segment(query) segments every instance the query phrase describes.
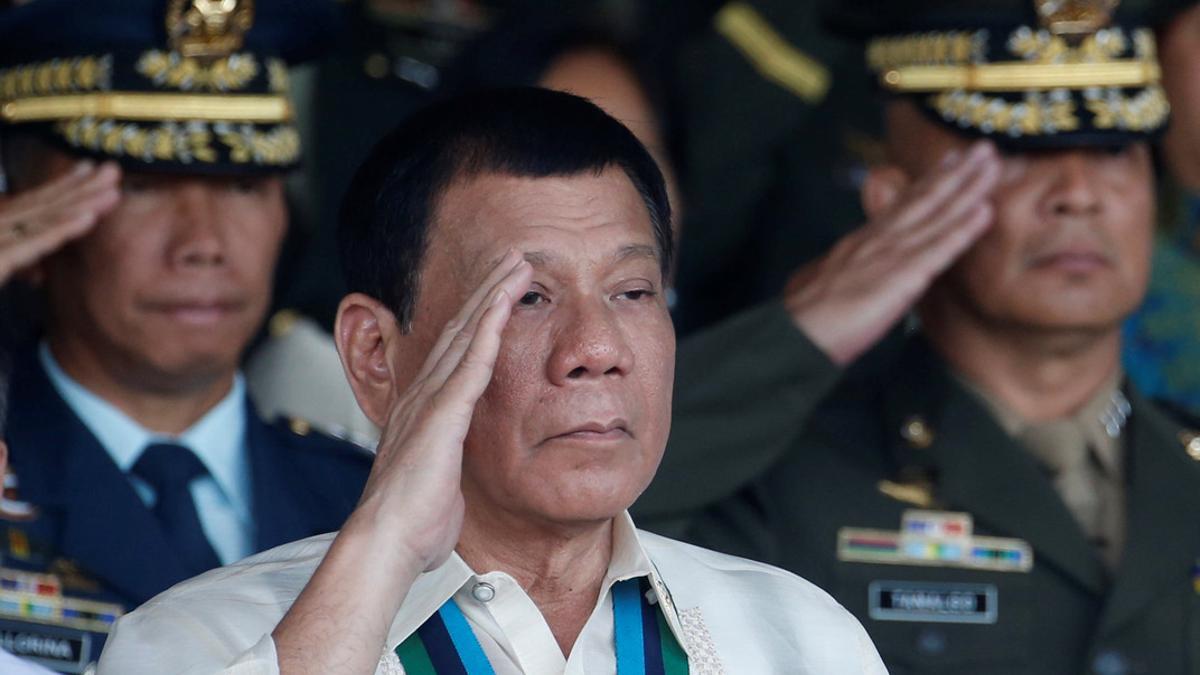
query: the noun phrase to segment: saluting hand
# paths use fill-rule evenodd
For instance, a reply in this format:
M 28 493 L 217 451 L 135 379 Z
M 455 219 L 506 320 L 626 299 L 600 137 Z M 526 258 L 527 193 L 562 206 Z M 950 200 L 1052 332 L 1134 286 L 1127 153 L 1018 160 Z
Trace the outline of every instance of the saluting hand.
M 457 316 L 446 325 L 410 388 L 394 401 L 381 435 L 378 452 L 358 510 L 393 522 L 388 525 L 397 543 L 407 548 L 425 571 L 441 564 L 454 548 L 463 525 L 464 504 L 460 486 L 464 442 L 476 403 L 488 385 L 499 351 L 501 336 L 515 302 L 529 287 L 533 269 L 516 252 L 511 252 L 498 263 L 465 304 Z
M 504 330 L 516 299 L 526 292 L 532 279 L 532 267 L 512 251 L 497 264 L 439 336 L 417 376 L 405 392 L 392 401 L 378 447 L 378 453 L 359 504 L 336 537 L 308 584 L 272 634 L 282 675 L 375 672 L 391 622 L 417 576 L 444 563 L 456 545 L 462 528 L 465 506 L 461 488 L 463 446 L 477 402 L 490 382 Z
M 993 144 L 981 140 L 964 153 L 950 153 L 934 171 L 910 187 L 887 212 L 840 240 L 826 255 L 797 272 L 789 283 L 784 301 L 797 326 L 838 365 L 848 364 L 872 347 L 919 300 L 932 283 L 986 231 L 994 219 L 989 197 L 1001 175 L 1001 165 Z
M 0 196 L 0 286 L 15 273 L 57 250 L 66 243 L 87 234 L 104 214 L 113 209 L 119 200 L 120 169 L 113 163 L 105 163 L 98 167 L 87 161 L 77 163 L 73 170 L 33 189 L 11 196 Z

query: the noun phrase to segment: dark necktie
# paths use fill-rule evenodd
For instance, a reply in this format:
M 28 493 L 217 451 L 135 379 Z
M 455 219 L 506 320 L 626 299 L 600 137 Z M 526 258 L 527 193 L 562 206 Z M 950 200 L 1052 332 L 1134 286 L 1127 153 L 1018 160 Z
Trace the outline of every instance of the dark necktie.
M 204 465 L 190 449 L 179 444 L 151 444 L 146 448 L 132 469 L 133 473 L 143 479 L 156 493 L 154 513 L 166 538 L 178 555 L 190 577 L 221 565 L 219 560 L 204 532 L 189 487 L 191 481 L 208 473 Z

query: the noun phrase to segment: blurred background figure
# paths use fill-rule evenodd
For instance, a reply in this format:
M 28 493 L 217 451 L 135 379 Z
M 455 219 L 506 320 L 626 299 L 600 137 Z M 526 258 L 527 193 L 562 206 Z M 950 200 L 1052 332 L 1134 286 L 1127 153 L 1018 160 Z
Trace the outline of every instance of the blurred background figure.
M 300 144 L 287 95 L 288 63 L 309 57 L 338 17 L 329 2 L 212 3 L 190 0 L 95 3 L 76 0 L 40 0 L 0 13 L 0 132 L 8 194 L 0 198 L 0 270 L 18 273 L 40 307 L 36 338 L 15 351 L 8 414 L 9 470 L 0 551 L 3 567 L 27 573 L 17 585 L 46 590 L 53 597 L 24 605 L 0 603 L 0 618 L 27 637 L 21 644 L 66 645 L 70 648 L 41 655 L 61 671 L 79 672 L 97 656 L 115 616 L 185 578 L 280 543 L 337 528 L 356 502 L 372 459 L 360 448 L 313 433 L 304 423 L 266 424 L 248 401 L 238 365 L 270 302 L 273 270 L 288 221 L 282 176 L 299 162 Z
M 1157 33 L 1164 88 L 1172 107 L 1172 121 L 1157 145 L 1162 171 L 1159 192 L 1159 229 L 1149 290 L 1143 307 L 1126 323 L 1124 360 L 1130 377 L 1146 394 L 1158 398 L 1185 415 L 1200 415 L 1200 4 L 1192 0 L 1158 0 L 1149 3 L 1148 11 Z
M 1186 515 L 1200 508 L 1200 441 L 1127 382 L 1121 367 L 1121 327 L 1146 295 L 1155 227 L 1155 182 L 1151 143 L 1166 127 L 1169 111 L 1152 30 L 1119 2 L 999 0 L 988 2 L 862 0 L 829 4 L 833 20 L 846 35 L 859 39 L 882 92 L 888 159 L 869 173 L 862 192 L 870 230 L 894 232 L 868 249 L 839 242 L 825 258 L 831 267 L 876 268 L 897 255 L 915 260 L 951 252 L 952 266 L 925 276 L 868 284 L 863 292 L 879 298 L 901 285 L 918 290 L 910 299 L 917 321 L 896 358 L 867 382 L 847 381 L 817 409 L 780 461 L 696 521 L 690 535 L 698 543 L 773 562 L 818 582 L 863 621 L 892 673 L 1187 673 L 1200 663 L 1193 627 L 1200 621 L 1196 582 L 1200 531 Z M 868 311 L 828 314 L 826 323 L 851 324 Z
M 0 482 L 6 474 L 8 450 L 5 440 L 7 395 L 11 369 L 11 361 L 6 349 L 0 345 Z M 10 675 L 43 675 L 51 672 L 0 647 L 0 672 Z M 19 573 L 0 567 L 0 579 L 9 581 L 9 586 L 0 590 L 0 595 L 5 603 L 28 603 L 31 595 L 36 602 L 37 593 L 22 589 L 13 588 L 14 582 L 25 581 Z M 14 637 L 12 632 L 20 632 L 20 627 L 7 625 L 3 617 L 0 617 L 0 630 L 5 636 L 4 644 L 21 651 L 28 642 L 9 638 Z M 11 511 L 13 507 L 7 501 L 5 496 L 0 491 L 0 511 Z M 0 269 L 0 285 L 6 278 L 4 272 Z

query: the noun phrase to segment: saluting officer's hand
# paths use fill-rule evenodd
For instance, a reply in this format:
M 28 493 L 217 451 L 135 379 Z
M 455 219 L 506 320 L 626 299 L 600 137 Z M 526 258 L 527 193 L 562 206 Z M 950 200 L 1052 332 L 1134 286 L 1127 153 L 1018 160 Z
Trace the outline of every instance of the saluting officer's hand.
M 40 186 L 13 196 L 0 196 L 0 286 L 16 272 L 35 263 L 43 257 L 55 251 L 68 242 L 87 234 L 104 214 L 111 210 L 119 200 L 120 169 L 112 162 L 98 166 L 85 161 L 77 164 L 73 170 Z
M 407 549 L 411 560 L 427 570 L 440 565 L 455 547 L 463 524 L 464 504 L 460 485 L 464 442 L 476 404 L 488 385 L 499 350 L 502 334 L 516 298 L 522 297 L 531 282 L 532 268 L 514 251 L 500 261 L 470 297 L 458 315 L 447 324 L 411 387 L 394 402 L 381 436 L 377 456 L 358 508 L 377 522 L 386 522 L 391 539 Z
M 981 140 L 963 154 L 949 153 L 936 170 L 911 186 L 886 213 L 843 238 L 826 255 L 797 272 L 788 285 L 784 301 L 797 326 L 838 365 L 846 365 L 868 350 L 921 298 L 932 282 L 969 248 L 991 225 L 994 213 L 988 199 L 1000 177 L 1001 165 L 993 144 Z

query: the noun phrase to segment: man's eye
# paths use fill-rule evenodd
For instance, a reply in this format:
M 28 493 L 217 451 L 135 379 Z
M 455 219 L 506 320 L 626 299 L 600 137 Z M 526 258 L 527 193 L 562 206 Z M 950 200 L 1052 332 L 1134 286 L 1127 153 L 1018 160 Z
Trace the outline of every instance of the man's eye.
M 151 185 L 149 181 L 134 177 L 125 177 L 121 183 L 121 191 L 125 194 L 136 194 L 145 192 L 151 189 Z
M 542 294 L 534 291 L 529 291 L 520 298 L 519 304 L 526 306 L 534 306 L 542 303 L 548 301 Z
M 263 191 L 263 182 L 250 179 L 231 180 L 230 187 L 231 191 L 242 194 L 253 194 Z
M 637 301 L 653 297 L 657 294 L 655 292 L 647 289 L 635 289 L 620 294 L 627 299 Z

